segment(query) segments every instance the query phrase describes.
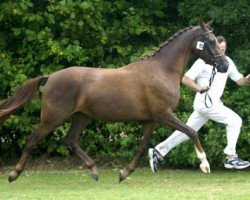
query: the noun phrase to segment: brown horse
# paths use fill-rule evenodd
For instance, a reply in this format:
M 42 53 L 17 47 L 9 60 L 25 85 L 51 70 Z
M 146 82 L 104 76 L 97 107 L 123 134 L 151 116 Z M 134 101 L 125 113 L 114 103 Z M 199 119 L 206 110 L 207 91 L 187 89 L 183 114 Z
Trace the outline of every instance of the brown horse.
M 38 77 L 30 80 L 23 86 L 11 97 L 0 102 L 0 122 L 4 121 L 16 110 L 35 97 L 41 81 L 47 82 L 44 91 L 42 99 L 41 120 L 39 128 L 33 134 L 28 137 L 27 142 L 19 162 L 9 176 L 9 181 L 15 181 L 24 169 L 29 154 L 34 147 L 44 138 L 56 128 L 71 117 L 72 121 L 71 127 L 64 139 L 67 145 L 86 165 L 91 171 L 91 177 L 98 181 L 98 172 L 96 163 L 81 149 L 78 142 L 80 137 L 89 122 L 91 118 L 98 118 L 109 122 L 136 121 L 143 123 L 142 132 L 143 136 L 137 152 L 131 163 L 120 172 L 119 179 L 121 181 L 127 178 L 135 169 L 138 165 L 141 158 L 147 149 L 150 137 L 156 123 L 161 123 L 184 132 L 193 140 L 198 157 L 202 162 L 200 166 L 203 172 L 210 173 L 210 168 L 196 132 L 187 126 L 173 115 L 173 110 L 177 106 L 180 95 L 179 91 L 184 69 L 192 55 L 195 54 L 208 63 L 216 65 L 218 71 L 222 72 L 226 72 L 228 67 L 228 63 L 225 57 L 220 51 L 217 40 L 212 32 L 211 26 L 212 22 L 206 24 L 201 20 L 199 26 L 185 28 L 177 33 L 172 37 L 163 45 L 159 49 L 155 54 L 146 58 L 117 69 L 106 69 L 83 67 L 72 67 L 58 71 L 46 77 Z

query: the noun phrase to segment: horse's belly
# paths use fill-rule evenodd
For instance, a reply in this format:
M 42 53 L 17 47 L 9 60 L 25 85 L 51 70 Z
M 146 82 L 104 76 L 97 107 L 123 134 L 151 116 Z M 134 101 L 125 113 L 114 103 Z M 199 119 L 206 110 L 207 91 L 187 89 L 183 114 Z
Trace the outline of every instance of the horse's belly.
M 85 110 L 84 113 L 94 118 L 97 118 L 106 121 L 120 122 L 125 121 L 141 121 L 150 120 L 150 115 L 149 115 L 142 113 L 138 113 L 131 111 L 127 110 L 123 110 L 119 109 L 120 110 L 109 109 L 107 106 L 106 108 L 100 107 L 101 108 L 96 107 L 97 109 L 94 108 Z
M 150 114 L 146 107 L 143 106 L 143 103 L 139 103 L 136 99 L 136 101 L 131 101 L 131 99 L 125 97 L 117 96 L 103 96 L 103 97 L 91 99 L 93 98 L 90 98 L 86 99 L 83 106 L 81 110 L 86 114 L 95 118 L 98 118 L 107 121 L 132 121 L 149 120 L 150 118 Z

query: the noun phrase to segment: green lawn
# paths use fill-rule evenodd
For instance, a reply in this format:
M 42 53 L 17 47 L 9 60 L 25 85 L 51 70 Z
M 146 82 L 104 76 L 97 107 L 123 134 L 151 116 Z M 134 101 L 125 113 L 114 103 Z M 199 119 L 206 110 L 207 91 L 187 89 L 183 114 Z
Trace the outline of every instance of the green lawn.
M 14 183 L 8 183 L 7 178 L 8 173 L 0 174 L 0 200 L 12 200 L 16 199 L 21 200 L 35 200 L 39 199 L 44 200 L 74 200 L 76 199 L 87 200 L 146 200 L 199 199 L 210 199 L 227 200 L 234 199 L 241 200 L 246 200 L 250 199 L 250 170 L 240 171 L 214 171 L 210 174 L 205 174 L 199 171 L 179 170 L 162 170 L 156 174 L 151 173 L 149 167 L 136 170 L 128 179 L 121 183 L 118 182 L 118 170 L 108 170 L 100 169 L 99 173 L 99 181 L 97 182 L 91 179 L 86 171 L 58 171 L 38 172 L 26 171 Z

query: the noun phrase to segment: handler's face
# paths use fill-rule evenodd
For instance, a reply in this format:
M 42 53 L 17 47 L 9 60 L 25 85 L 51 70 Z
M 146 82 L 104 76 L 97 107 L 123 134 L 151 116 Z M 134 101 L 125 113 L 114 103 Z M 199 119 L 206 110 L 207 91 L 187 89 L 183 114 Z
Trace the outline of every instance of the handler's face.
M 226 50 L 227 47 L 225 42 L 221 42 L 220 44 L 219 42 L 219 46 L 223 54 L 225 54 Z

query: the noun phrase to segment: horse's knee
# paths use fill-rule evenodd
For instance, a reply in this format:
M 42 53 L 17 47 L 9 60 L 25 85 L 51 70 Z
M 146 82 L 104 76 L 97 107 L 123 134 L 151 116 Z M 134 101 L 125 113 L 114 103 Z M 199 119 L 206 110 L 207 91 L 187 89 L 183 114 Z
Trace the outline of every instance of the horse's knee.
M 195 140 L 199 140 L 199 137 L 197 132 L 192 129 L 191 129 L 189 133 L 189 134 L 186 135 L 189 136 L 192 140 L 197 141 Z
M 77 147 L 77 145 L 74 141 L 69 138 L 65 137 L 64 140 L 65 145 L 70 149 L 70 150 L 75 151 Z

